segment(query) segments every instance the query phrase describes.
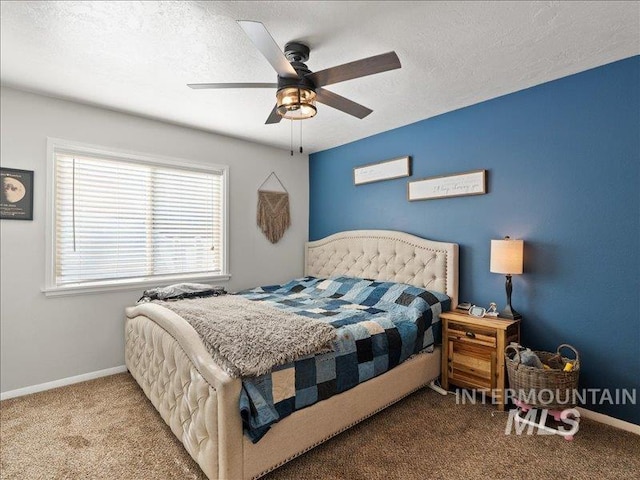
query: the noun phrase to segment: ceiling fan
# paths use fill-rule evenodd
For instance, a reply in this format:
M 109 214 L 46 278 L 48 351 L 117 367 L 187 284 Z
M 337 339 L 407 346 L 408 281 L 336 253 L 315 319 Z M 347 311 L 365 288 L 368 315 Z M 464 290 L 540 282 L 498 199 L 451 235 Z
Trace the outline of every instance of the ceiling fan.
M 280 49 L 264 25 L 260 22 L 239 20 L 238 23 L 254 44 L 277 72 L 277 83 L 209 83 L 187 84 L 191 89 L 267 88 L 277 88 L 276 103 L 265 123 L 272 124 L 280 122 L 282 118 L 298 120 L 314 117 L 317 112 L 315 101 L 319 102 L 361 119 L 372 113 L 371 109 L 332 92 L 322 87 L 340 82 L 400 68 L 401 64 L 395 52 L 391 52 L 362 59 L 316 72 L 311 72 L 305 64 L 309 57 L 309 46 L 299 42 L 286 43 L 284 54 Z

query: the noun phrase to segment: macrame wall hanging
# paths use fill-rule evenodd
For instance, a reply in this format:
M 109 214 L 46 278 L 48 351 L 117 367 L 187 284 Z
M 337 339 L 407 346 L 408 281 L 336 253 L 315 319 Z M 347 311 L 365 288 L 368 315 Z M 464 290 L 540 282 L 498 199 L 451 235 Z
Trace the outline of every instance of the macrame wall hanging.
M 269 176 L 265 179 L 258 189 L 257 224 L 266 237 L 274 244 L 280 240 L 290 225 L 289 198 L 288 192 L 286 188 L 275 173 L 271 172 Z M 277 180 L 285 192 L 268 190 L 263 190 L 263 187 L 272 176 Z

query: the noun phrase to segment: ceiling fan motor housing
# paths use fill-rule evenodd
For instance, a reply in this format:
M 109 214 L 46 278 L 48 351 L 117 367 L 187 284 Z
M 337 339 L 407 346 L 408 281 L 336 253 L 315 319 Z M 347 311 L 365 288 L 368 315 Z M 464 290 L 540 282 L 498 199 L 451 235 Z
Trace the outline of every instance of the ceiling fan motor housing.
M 308 89 L 315 91 L 315 84 L 305 76 L 311 72 L 305 64 L 301 62 L 291 62 L 291 64 L 298 74 L 298 78 L 294 78 L 284 77 L 278 76 L 278 90 L 288 87 L 300 87 Z
M 289 87 L 301 87 L 315 91 L 315 84 L 305 76 L 311 72 L 304 62 L 308 60 L 310 51 L 307 45 L 297 42 L 290 42 L 285 45 L 284 54 L 287 59 L 298 74 L 298 78 L 291 78 L 278 76 L 278 90 Z

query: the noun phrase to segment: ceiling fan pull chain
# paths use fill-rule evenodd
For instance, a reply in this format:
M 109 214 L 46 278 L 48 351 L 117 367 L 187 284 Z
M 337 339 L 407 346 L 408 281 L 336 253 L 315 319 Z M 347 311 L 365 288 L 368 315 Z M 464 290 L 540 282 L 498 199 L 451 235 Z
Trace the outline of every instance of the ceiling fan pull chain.
M 290 120 L 290 155 L 292 156 L 294 155 L 293 150 L 293 120 Z
M 303 152 L 303 144 L 302 129 L 303 127 L 302 122 L 298 122 L 300 123 L 300 144 L 299 151 L 301 155 Z

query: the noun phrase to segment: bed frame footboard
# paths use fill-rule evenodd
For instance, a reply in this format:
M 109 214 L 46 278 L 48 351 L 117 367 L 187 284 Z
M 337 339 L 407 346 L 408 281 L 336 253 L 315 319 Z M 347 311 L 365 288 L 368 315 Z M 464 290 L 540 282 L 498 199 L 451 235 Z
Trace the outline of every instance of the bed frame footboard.
M 151 320 L 145 316 L 135 314 L 135 308 L 129 309 L 125 325 L 125 360 L 127 367 L 164 420 L 192 457 L 210 479 L 243 479 L 242 436 L 242 426 L 238 406 L 241 384 L 240 379 L 233 379 L 211 362 L 211 357 L 206 351 L 195 331 L 183 327 L 185 322 L 180 317 L 163 319 L 159 317 Z

